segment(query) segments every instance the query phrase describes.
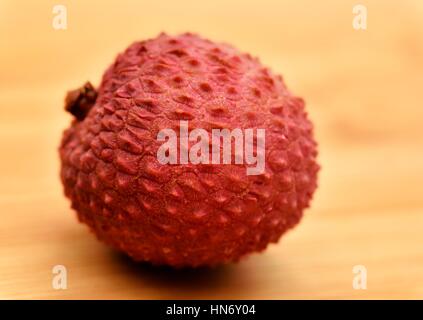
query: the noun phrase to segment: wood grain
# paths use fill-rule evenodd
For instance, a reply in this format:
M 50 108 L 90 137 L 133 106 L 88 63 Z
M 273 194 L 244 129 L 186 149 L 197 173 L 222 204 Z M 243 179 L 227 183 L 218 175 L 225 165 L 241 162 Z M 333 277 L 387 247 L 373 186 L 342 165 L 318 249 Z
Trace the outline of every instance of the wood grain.
M 68 7 L 68 30 L 56 31 L 51 26 L 55 1 L 0 1 L 0 177 L 0 298 L 84 299 L 89 298 L 133 298 L 137 299 L 176 298 L 267 298 L 276 299 L 315 298 L 326 299 L 423 298 L 423 134 L 422 130 L 423 36 L 423 5 L 421 1 L 365 1 L 368 11 L 368 30 L 358 32 L 352 28 L 352 9 L 355 1 L 196 1 L 61 1 Z M 241 263 L 211 270 L 175 271 L 135 264 L 101 244 L 76 219 L 63 195 L 58 175 L 59 167 L 57 149 L 62 131 L 69 123 L 70 117 L 62 111 L 65 92 L 90 80 L 97 84 L 102 73 L 117 53 L 134 40 L 152 37 L 163 30 L 169 33 L 193 31 L 215 40 L 229 42 L 260 57 L 263 62 L 282 74 L 291 90 L 305 98 L 310 115 L 315 124 L 322 168 L 315 198 L 302 223 L 279 243 L 260 255 L 253 255 Z M 66 266 L 68 273 L 68 290 L 52 289 L 52 267 L 59 264 Z M 363 264 L 368 270 L 368 290 L 354 290 L 352 267 Z

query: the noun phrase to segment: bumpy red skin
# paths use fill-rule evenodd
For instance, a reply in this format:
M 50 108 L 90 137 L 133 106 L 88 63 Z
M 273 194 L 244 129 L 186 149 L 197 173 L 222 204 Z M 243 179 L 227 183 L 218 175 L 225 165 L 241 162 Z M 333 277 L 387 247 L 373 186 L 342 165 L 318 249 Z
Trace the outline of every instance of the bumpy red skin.
M 281 77 L 273 74 L 256 59 L 241 53 L 229 45 L 215 43 L 192 34 L 173 37 L 162 34 L 157 38 L 132 44 L 104 74 L 95 104 L 83 120 L 74 120 L 70 128 L 65 131 L 60 149 L 62 179 L 66 196 L 70 198 L 80 220 L 88 225 L 99 239 L 131 256 L 134 260 L 180 267 L 208 266 L 235 261 L 249 253 L 263 250 L 271 242 L 277 242 L 281 235 L 298 223 L 314 192 L 319 167 L 316 161 L 317 149 L 312 130 L 312 125 L 305 112 L 303 99 L 291 95 Z M 266 132 L 266 165 L 264 175 L 248 176 L 244 165 L 162 165 L 156 160 L 157 149 L 163 142 L 157 142 L 157 133 L 164 128 L 179 130 L 179 120 L 189 120 L 190 129 L 203 128 L 210 131 L 214 128 L 264 128 Z

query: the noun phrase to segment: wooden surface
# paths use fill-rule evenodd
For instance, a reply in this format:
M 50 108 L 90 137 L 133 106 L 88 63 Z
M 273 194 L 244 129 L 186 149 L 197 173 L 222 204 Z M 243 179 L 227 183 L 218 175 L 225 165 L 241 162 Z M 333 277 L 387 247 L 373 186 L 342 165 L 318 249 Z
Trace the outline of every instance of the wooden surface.
M 368 9 L 368 30 L 356 31 L 352 27 L 354 1 L 168 1 L 61 1 L 68 7 L 68 29 L 60 32 L 52 28 L 52 8 L 56 1 L 4 1 L 0 3 L 0 265 L 0 298 L 134 298 L 141 299 L 172 298 L 264 298 L 281 299 L 304 298 L 423 298 L 423 93 L 423 6 L 421 1 L 364 1 Z M 291 90 L 305 98 L 310 115 L 315 124 L 322 168 L 315 198 L 302 223 L 279 243 L 260 255 L 254 255 L 241 263 L 212 270 L 180 271 L 137 265 L 99 243 L 75 217 L 63 195 L 58 176 L 59 166 L 57 150 L 62 131 L 69 123 L 70 117 L 62 111 L 65 92 L 89 80 L 98 83 L 102 73 L 117 54 L 133 41 L 154 36 L 163 30 L 173 34 L 191 30 L 215 40 L 228 42 L 261 58 L 264 63 L 283 75 Z M 52 285 L 52 267 L 63 264 L 68 270 L 68 290 L 53 290 Z M 367 290 L 354 290 L 352 268 L 363 264 L 368 270 Z

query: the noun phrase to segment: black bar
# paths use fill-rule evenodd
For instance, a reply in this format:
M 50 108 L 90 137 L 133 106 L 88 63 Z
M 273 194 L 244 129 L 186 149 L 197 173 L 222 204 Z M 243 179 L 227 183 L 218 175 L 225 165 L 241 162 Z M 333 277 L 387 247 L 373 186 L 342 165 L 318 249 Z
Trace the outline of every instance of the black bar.
M 286 301 L 276 300 L 153 300 L 131 301 L 79 301 L 75 300 L 65 301 L 43 301 L 27 300 L 25 301 L 0 301 L 0 306 L 2 314 L 11 314 L 15 317 L 27 312 L 32 318 L 37 314 L 42 317 L 52 316 L 57 319 L 65 316 L 77 319 L 98 318 L 104 317 L 116 319 L 129 319 L 133 320 L 144 319 L 288 319 L 293 317 L 312 316 L 336 317 L 338 320 L 347 317 L 374 317 L 378 319 L 383 315 L 388 313 L 391 318 L 397 316 L 403 319 L 407 313 L 412 312 L 416 315 L 422 314 L 423 301 L 357 301 L 343 300 L 339 301 L 291 300 Z

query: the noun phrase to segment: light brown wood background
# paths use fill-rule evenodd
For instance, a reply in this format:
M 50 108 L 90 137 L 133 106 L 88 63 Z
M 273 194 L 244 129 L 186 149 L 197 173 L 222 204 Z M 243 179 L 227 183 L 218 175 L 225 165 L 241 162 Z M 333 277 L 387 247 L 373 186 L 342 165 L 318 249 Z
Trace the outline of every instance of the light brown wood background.
M 423 1 L 360 1 L 368 7 L 368 30 L 356 31 L 352 27 L 354 1 L 250 1 L 246 0 L 228 1 L 58 1 L 68 8 L 68 30 L 58 31 L 52 28 L 52 9 L 56 1 L 0 1 L 0 298 L 200 298 L 269 298 L 273 299 L 298 298 L 423 298 Z M 261 58 L 264 63 L 283 75 L 292 91 L 305 98 L 310 115 L 315 124 L 322 168 L 315 198 L 302 223 L 279 243 L 260 255 L 254 255 L 241 263 L 212 270 L 177 271 L 134 264 L 99 243 L 75 217 L 63 195 L 58 176 L 59 166 L 57 150 L 62 131 L 72 119 L 62 111 L 65 92 L 90 80 L 97 85 L 102 73 L 118 53 L 133 41 L 156 36 L 161 30 L 174 34 L 185 31 L 197 32 L 214 40 L 228 42 Z M 52 267 L 59 264 L 68 267 L 68 289 L 59 291 L 52 289 Z M 354 265 L 365 265 L 368 271 L 368 290 L 354 290 L 352 269 Z

